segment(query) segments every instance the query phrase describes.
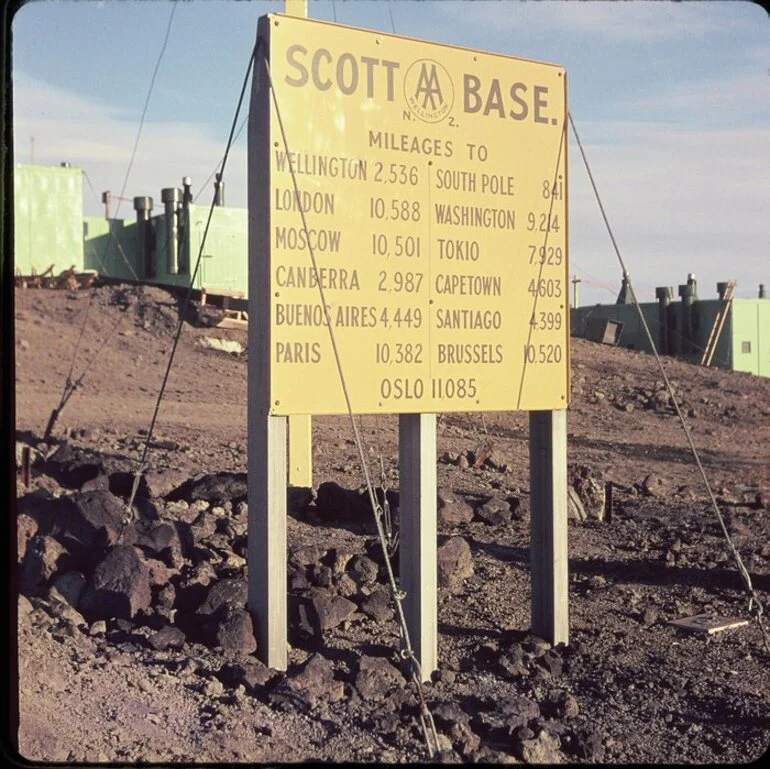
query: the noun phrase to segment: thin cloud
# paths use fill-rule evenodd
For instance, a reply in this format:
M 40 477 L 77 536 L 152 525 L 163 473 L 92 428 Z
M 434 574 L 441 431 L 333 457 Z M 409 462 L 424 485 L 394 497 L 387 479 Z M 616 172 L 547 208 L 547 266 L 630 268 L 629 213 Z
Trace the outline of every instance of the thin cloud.
M 16 162 L 29 162 L 31 150 L 29 139 L 34 136 L 34 161 L 39 164 L 57 165 L 65 161 L 86 171 L 98 191 L 109 189 L 116 195 L 121 190 L 138 125 L 134 114 L 112 106 L 90 101 L 77 94 L 20 76 L 14 80 L 14 154 Z M 226 140 L 212 137 L 204 124 L 148 121 L 144 127 L 126 196 L 147 195 L 158 198 L 162 187 L 179 186 L 183 175 L 190 175 L 195 183 L 202 184 L 222 158 Z M 229 201 L 235 205 L 246 206 L 246 165 L 245 134 L 240 141 L 232 150 L 226 174 Z M 84 202 L 88 213 L 101 213 L 90 194 L 84 194 Z M 121 216 L 131 215 L 124 206 Z
M 701 39 L 715 33 L 726 34 L 748 29 L 748 22 L 729 10 L 726 3 L 696 3 L 688 4 L 656 2 L 609 2 L 566 0 L 550 2 L 523 2 L 519 0 L 465 0 L 460 2 L 441 2 L 442 11 L 449 19 L 487 28 L 496 32 L 520 32 L 527 29 L 530 23 L 547 24 L 554 34 L 571 33 L 596 36 L 605 41 L 668 41 L 681 38 L 683 34 L 692 39 Z
M 637 96 L 615 102 L 617 109 L 648 115 L 686 116 L 689 122 L 722 123 L 739 122 L 744 125 L 749 117 L 760 118 L 765 126 L 770 115 L 770 78 L 767 71 L 733 73 L 696 82 L 672 84 L 663 87 L 654 95 Z
M 577 125 L 613 230 L 643 299 L 650 301 L 655 285 L 678 285 L 688 272 L 697 272 L 705 296 L 713 295 L 715 282 L 737 277 L 739 296 L 755 296 L 757 283 L 769 281 L 766 256 L 770 241 L 765 213 L 770 206 L 770 191 L 765 183 L 770 171 L 770 133 L 760 128 L 717 128 L 705 130 L 662 123 L 606 121 Z M 582 269 L 605 280 L 619 274 L 619 266 L 575 145 L 570 147 L 570 224 L 571 260 L 578 273 Z M 607 301 L 606 292 L 586 286 L 583 294 L 586 301 Z

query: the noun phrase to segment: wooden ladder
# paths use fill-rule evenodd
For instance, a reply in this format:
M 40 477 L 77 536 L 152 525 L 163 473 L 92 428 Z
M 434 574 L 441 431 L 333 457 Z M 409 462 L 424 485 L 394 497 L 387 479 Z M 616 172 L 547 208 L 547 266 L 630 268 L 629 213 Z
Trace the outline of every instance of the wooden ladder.
M 736 280 L 730 280 L 727 285 L 726 289 L 722 298 L 722 304 L 715 318 L 700 364 L 708 367 L 711 363 L 719 341 L 723 327 L 732 303 L 734 291 L 736 284 Z

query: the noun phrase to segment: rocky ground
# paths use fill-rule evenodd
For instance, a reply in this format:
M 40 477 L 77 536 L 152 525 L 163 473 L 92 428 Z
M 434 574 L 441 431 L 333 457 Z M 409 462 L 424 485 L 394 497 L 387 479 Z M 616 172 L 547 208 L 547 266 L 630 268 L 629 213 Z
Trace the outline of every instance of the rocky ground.
M 20 752 L 30 760 L 76 762 L 290 762 L 307 760 L 389 762 L 426 761 L 416 690 L 398 669 L 399 636 L 373 525 L 360 491 L 363 480 L 347 418 L 316 418 L 313 423 L 315 487 L 289 492 L 290 667 L 284 674 L 259 663 L 251 618 L 246 611 L 246 388 L 246 332 L 186 324 L 138 494 L 135 521 L 124 528 L 120 520 L 172 344 L 177 302 L 160 290 L 102 286 L 89 304 L 89 291 L 23 290 L 16 291 L 17 454 L 29 445 L 34 460 L 29 487 L 17 476 Z M 422 688 L 439 733 L 439 761 L 513 763 L 741 763 L 764 754 L 770 735 L 770 667 L 756 622 L 710 636 L 682 632 L 668 622 L 697 614 L 748 617 L 745 592 L 651 356 L 573 339 L 573 394 L 569 412 L 570 512 L 570 644 L 554 647 L 530 634 L 528 433 L 526 414 L 445 414 L 438 423 L 440 671 Z M 732 536 L 763 602 L 770 602 L 770 388 L 767 380 L 668 360 L 664 362 Z M 396 418 L 361 418 L 374 477 L 380 453 L 395 515 L 398 484 Z M 61 393 L 85 315 L 89 313 L 73 378 L 107 339 L 46 443 L 41 436 Z

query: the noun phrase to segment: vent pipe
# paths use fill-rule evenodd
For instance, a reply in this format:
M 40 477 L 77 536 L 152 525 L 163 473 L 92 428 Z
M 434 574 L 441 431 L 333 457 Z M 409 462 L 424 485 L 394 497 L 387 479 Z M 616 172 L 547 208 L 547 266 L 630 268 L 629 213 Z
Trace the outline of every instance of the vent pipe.
M 183 185 L 183 207 L 188 207 L 192 203 L 193 199 L 191 191 L 191 186 L 192 182 L 191 177 L 185 176 L 182 181 Z
M 215 178 L 214 186 L 215 190 L 214 206 L 225 206 L 224 187 L 224 182 L 222 179 L 222 173 L 216 173 Z
M 579 296 L 579 285 L 583 280 L 577 277 L 578 276 L 573 276 L 572 280 L 573 288 L 573 308 L 577 309 L 580 305 Z
M 166 240 L 167 272 L 172 275 L 178 274 L 179 270 L 179 265 L 178 212 L 179 206 L 181 199 L 181 191 L 177 188 L 165 188 L 161 190 L 161 199 L 164 205 L 165 211 Z
M 192 180 L 189 176 L 185 176 L 182 180 L 183 187 L 181 216 L 178 220 L 178 271 L 183 274 L 189 274 L 190 270 L 189 248 L 190 238 L 190 205 L 193 200 L 191 189 Z
M 137 252 L 139 264 L 143 265 L 144 277 L 154 277 L 155 273 L 154 257 L 152 243 L 151 215 L 153 206 L 153 199 L 149 197 L 134 197 L 134 207 L 137 217 Z
M 110 207 L 111 193 L 108 189 L 108 191 L 103 191 L 101 201 L 105 206 L 105 219 L 108 220 L 110 219 Z
M 671 287 L 656 287 L 655 294 L 659 304 L 659 345 L 660 353 L 666 355 L 671 354 L 669 337 L 668 314 L 668 308 L 671 302 L 672 294 Z
M 687 278 L 687 283 L 678 286 L 678 293 L 681 298 L 681 328 L 680 351 L 683 355 L 693 352 L 694 348 L 694 318 L 693 305 L 697 298 L 697 283 L 695 279 L 695 275 L 691 273 Z
M 759 284 L 759 291 L 758 298 L 762 299 L 767 298 L 766 293 L 765 284 Z
M 633 304 L 633 299 L 628 280 L 628 274 L 624 273 L 622 277 L 622 282 L 620 291 L 615 304 Z

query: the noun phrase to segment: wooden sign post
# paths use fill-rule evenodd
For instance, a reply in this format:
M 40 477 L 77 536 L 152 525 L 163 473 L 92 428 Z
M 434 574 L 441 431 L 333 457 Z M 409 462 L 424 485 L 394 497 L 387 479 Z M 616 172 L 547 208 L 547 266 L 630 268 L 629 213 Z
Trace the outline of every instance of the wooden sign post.
M 567 441 L 566 410 L 533 411 L 529 414 L 531 582 L 532 598 L 531 604 L 532 632 L 553 644 L 569 642 L 568 587 L 567 463 Z
M 350 414 L 399 414 L 401 591 L 408 632 L 424 680 L 437 666 L 436 412 L 532 411 L 533 503 L 533 623 L 550 639 L 566 633 L 566 557 L 565 414 L 569 392 L 569 326 L 566 218 L 566 75 L 562 67 L 283 15 L 260 18 L 249 122 L 249 398 L 249 604 L 258 628 L 260 656 L 270 667 L 286 667 L 286 419 L 290 447 L 309 446 L 310 422 L 292 423 L 299 415 Z
M 430 680 L 430 673 L 438 667 L 437 603 L 437 567 L 436 414 L 402 414 L 399 418 L 400 521 L 399 528 L 400 543 L 399 548 L 400 586 L 405 593 L 404 612 L 413 650 L 420 667 L 423 680 Z

